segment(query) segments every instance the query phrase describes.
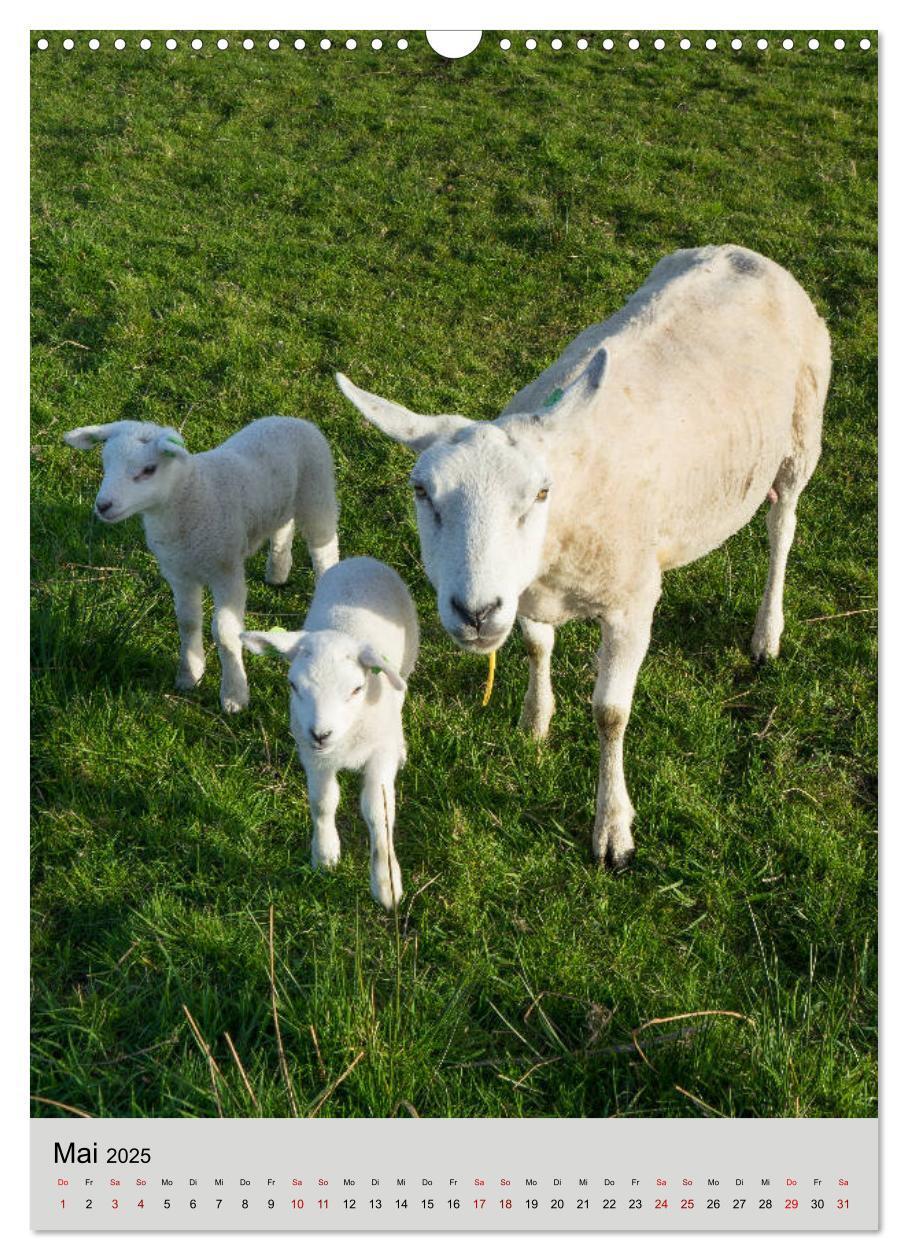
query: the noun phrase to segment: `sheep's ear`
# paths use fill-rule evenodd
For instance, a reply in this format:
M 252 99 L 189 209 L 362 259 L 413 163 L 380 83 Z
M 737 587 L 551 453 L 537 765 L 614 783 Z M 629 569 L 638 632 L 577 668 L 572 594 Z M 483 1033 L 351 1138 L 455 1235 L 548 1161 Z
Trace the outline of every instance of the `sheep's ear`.
M 118 426 L 118 421 L 110 424 L 87 426 L 75 429 L 65 433 L 63 439 L 65 443 L 76 449 L 83 450 L 90 450 L 96 445 L 107 440 Z
M 370 645 L 366 644 L 361 649 L 359 656 L 359 664 L 365 669 L 373 673 L 384 673 L 393 687 L 399 691 L 406 691 L 406 683 L 402 677 L 387 660 Z
M 596 351 L 583 370 L 565 389 L 556 389 L 543 401 L 540 419 L 559 421 L 566 418 L 579 409 L 587 407 L 604 384 L 608 373 L 609 357 L 607 349 L 603 346 Z
M 185 459 L 188 455 L 182 436 L 175 430 L 165 429 L 156 440 L 156 448 L 161 455 L 173 458 Z
M 245 647 L 256 654 L 276 653 L 291 662 L 297 654 L 305 636 L 305 631 L 288 631 L 276 627 L 266 632 L 244 632 L 239 636 Z
M 365 418 L 388 436 L 418 452 L 422 451 L 436 442 L 450 437 L 476 422 L 465 417 L 448 415 L 432 416 L 420 415 L 392 402 L 358 388 L 342 374 L 338 372 L 335 379 L 340 390 Z

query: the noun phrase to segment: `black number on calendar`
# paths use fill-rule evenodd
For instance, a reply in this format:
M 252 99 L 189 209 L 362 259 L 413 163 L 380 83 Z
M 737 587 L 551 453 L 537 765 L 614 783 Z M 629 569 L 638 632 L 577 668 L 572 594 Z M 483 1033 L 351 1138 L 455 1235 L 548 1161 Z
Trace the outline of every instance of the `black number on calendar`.
M 424 1199 L 420 1202 L 423 1209 L 430 1210 L 434 1209 L 434 1199 Z
M 106 1152 L 107 1158 L 106 1163 L 150 1163 L 150 1148 L 122 1148 L 108 1147 Z
M 382 1205 L 382 1199 L 371 1199 L 370 1202 L 370 1208 L 377 1210 L 381 1209 Z
M 275 1201 L 272 1199 L 268 1199 L 267 1206 L 269 1210 L 273 1210 L 275 1206 Z
M 719 1209 L 721 1205 L 719 1199 L 707 1199 L 707 1210 L 715 1210 Z
M 825 1206 L 825 1201 L 822 1199 L 811 1199 L 811 1209 L 823 1209 Z
M 538 1209 L 539 1204 L 537 1198 L 525 1200 L 527 1208 L 533 1210 Z
M 602 1203 L 602 1208 L 606 1210 L 616 1210 L 616 1199 L 604 1199 Z
M 243 1210 L 247 1210 L 249 1206 L 249 1200 L 244 1198 L 241 1202 L 241 1207 Z
M 733 1210 L 738 1210 L 743 1209 L 746 1203 L 746 1198 L 741 1198 L 739 1199 L 733 1199 Z
M 460 1200 L 457 1198 L 447 1200 L 449 1209 L 454 1210 L 458 1210 L 460 1207 Z
M 189 1201 L 189 1209 L 195 1210 L 197 1206 L 197 1202 L 194 1198 Z
M 630 1199 L 628 1202 L 628 1207 L 633 1210 L 642 1209 L 642 1199 Z
M 216 1209 L 218 1209 L 219 1210 L 222 1204 L 222 1199 L 218 1198 L 217 1200 L 216 1198 Z
M 163 1202 L 163 1208 L 166 1210 L 170 1210 L 171 1206 L 171 1202 L 169 1198 L 165 1198 Z
M 408 1205 L 406 1199 L 401 1200 L 399 1199 L 395 1201 L 397 1209 L 406 1209 Z
M 564 1208 L 564 1199 L 557 1199 L 553 1198 L 550 1203 L 550 1210 L 559 1210 Z
M 356 1199 L 346 1199 L 342 1202 L 344 1203 L 344 1208 L 348 1210 L 354 1210 L 356 1207 Z
M 91 1210 L 93 1207 L 93 1201 L 90 1199 L 86 1199 L 85 1206 L 86 1210 Z
M 759 1202 L 759 1209 L 772 1209 L 772 1199 L 761 1199 Z
M 577 1199 L 576 1206 L 577 1210 L 589 1209 L 589 1199 Z

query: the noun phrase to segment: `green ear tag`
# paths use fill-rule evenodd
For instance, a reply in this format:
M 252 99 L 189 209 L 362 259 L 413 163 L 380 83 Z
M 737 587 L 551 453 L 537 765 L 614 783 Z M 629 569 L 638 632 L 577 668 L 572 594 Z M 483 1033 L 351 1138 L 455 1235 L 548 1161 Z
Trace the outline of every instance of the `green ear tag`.
M 168 438 L 168 440 L 172 445 L 176 445 L 184 449 L 185 449 L 185 443 L 183 439 L 179 434 Z M 161 453 L 170 458 L 175 458 L 177 453 L 164 447 Z
M 377 666 L 371 666 L 371 672 L 377 675 L 382 673 L 382 669 Z
M 555 388 L 547 397 L 543 403 L 543 407 L 547 409 L 552 407 L 564 397 L 564 390 L 560 388 Z

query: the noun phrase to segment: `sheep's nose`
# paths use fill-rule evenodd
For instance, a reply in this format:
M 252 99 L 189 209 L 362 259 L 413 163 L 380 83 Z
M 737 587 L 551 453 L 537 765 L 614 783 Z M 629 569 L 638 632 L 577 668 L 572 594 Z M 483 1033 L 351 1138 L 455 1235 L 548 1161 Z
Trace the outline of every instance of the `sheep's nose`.
M 96 500 L 96 509 L 99 515 L 103 516 L 107 514 L 113 506 L 113 501 L 109 499 L 104 500 Z
M 451 606 L 464 622 L 473 627 L 479 633 L 483 623 L 493 613 L 501 607 L 502 601 L 500 597 L 493 602 L 477 609 L 469 610 L 457 597 L 451 597 Z
M 321 747 L 333 732 L 330 730 L 317 732 L 314 728 L 310 728 L 310 736 L 314 744 Z

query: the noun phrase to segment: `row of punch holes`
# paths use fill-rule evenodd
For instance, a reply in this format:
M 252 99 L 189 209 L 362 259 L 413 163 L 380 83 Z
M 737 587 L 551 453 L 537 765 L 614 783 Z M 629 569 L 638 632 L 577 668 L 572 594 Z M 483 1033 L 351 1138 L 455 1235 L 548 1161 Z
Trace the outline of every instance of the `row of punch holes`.
M 545 42 L 530 36 L 523 41 L 524 48 L 529 52 L 545 46 Z M 256 48 L 256 41 L 250 37 L 235 40 L 236 45 L 248 51 Z M 574 44 L 578 50 L 585 51 L 597 42 L 580 36 Z M 262 41 L 272 52 L 284 46 L 279 38 L 273 37 Z M 634 36 L 625 41 L 629 51 L 637 51 L 644 45 L 642 41 Z M 516 49 L 520 42 L 502 38 L 498 44 L 503 51 Z M 605 38 L 600 42 L 603 49 L 610 52 L 623 42 Z M 212 41 L 218 50 L 228 50 L 231 42 L 223 36 Z M 179 47 L 179 41 L 171 36 L 162 41 L 166 50 L 173 51 Z M 324 37 L 318 41 L 318 48 L 326 52 L 336 45 L 331 39 Z M 695 45 L 688 36 L 678 39 L 678 48 L 687 51 Z M 138 47 L 144 51 L 151 50 L 154 42 L 146 36 L 138 40 Z M 763 36 L 755 40 L 755 47 L 763 52 L 770 47 L 770 41 Z M 652 41 L 652 47 L 659 52 L 669 46 L 664 38 L 658 37 Z M 187 41 L 193 50 L 201 50 L 206 42 L 197 36 Z M 734 36 L 729 42 L 732 50 L 739 51 L 744 47 L 744 39 Z M 113 38 L 112 45 L 115 50 L 122 51 L 127 47 L 127 41 L 121 37 Z M 549 41 L 551 49 L 559 51 L 566 47 L 565 41 L 556 37 Z M 720 46 L 715 38 L 707 37 L 702 46 L 710 52 Z M 789 36 L 780 41 L 781 48 L 788 51 L 795 49 L 795 41 Z M 820 49 L 821 41 L 815 36 L 807 39 L 807 48 L 813 51 Z M 351 37 L 342 42 L 343 48 L 352 51 L 358 47 L 357 40 Z M 299 52 L 308 46 L 302 37 L 292 40 L 292 47 Z M 74 49 L 75 41 L 71 36 L 62 40 L 62 48 L 68 52 Z M 410 47 L 407 38 L 389 41 L 402 51 Z M 837 36 L 832 42 L 833 47 L 841 52 L 846 46 L 846 40 Z M 377 37 L 370 40 L 371 49 L 378 51 L 384 47 L 384 41 Z M 98 50 L 102 42 L 95 36 L 87 40 L 89 49 Z M 865 37 L 858 41 L 859 48 L 864 51 L 871 49 L 871 40 Z M 50 46 L 48 38 L 37 39 L 37 50 L 44 51 Z

